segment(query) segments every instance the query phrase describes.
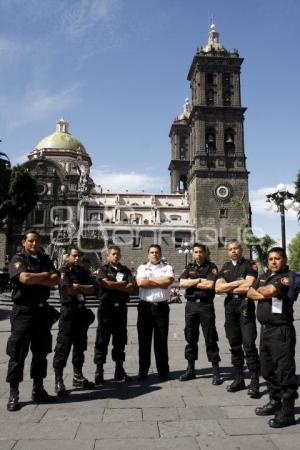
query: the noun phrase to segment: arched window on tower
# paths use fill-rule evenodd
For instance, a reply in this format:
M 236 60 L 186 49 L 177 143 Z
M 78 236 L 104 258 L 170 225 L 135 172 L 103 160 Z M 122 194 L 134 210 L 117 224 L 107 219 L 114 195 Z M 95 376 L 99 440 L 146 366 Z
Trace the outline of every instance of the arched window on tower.
M 205 139 L 205 146 L 207 154 L 212 154 L 216 152 L 216 134 L 215 129 L 211 128 L 209 128 L 206 130 Z
M 213 105 L 214 103 L 214 91 L 213 89 L 210 89 L 206 90 L 206 104 L 209 105 Z
M 223 105 L 226 106 L 230 106 L 231 104 L 231 77 L 230 73 L 223 73 L 222 76 L 222 85 L 223 101 Z
M 225 155 L 228 156 L 233 156 L 235 153 L 235 134 L 233 129 L 231 128 L 226 128 L 224 134 L 224 145 Z
M 185 136 L 181 136 L 180 139 L 180 149 L 179 154 L 180 160 L 185 160 L 187 159 L 187 155 L 186 140 Z
M 213 105 L 214 103 L 214 74 L 212 73 L 206 73 L 206 82 L 205 86 L 206 96 L 206 104 L 209 105 Z
M 183 193 L 187 191 L 187 176 L 185 175 L 181 175 L 180 179 L 179 180 L 179 186 L 178 186 L 180 194 L 181 193 Z

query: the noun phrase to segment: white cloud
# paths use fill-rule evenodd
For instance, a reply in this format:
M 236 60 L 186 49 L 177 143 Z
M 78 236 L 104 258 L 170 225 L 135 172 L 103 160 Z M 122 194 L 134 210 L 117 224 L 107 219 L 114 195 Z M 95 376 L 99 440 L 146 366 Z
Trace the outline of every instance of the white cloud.
M 75 38 L 80 37 L 97 26 L 102 22 L 109 22 L 112 18 L 114 14 L 115 8 L 118 4 L 118 0 L 80 0 L 73 3 L 73 8 L 66 13 L 63 18 L 63 24 L 64 30 L 70 37 Z
M 31 46 L 27 43 L 22 42 L 15 39 L 9 38 L 4 36 L 0 36 L 0 55 L 2 62 L 9 62 L 27 54 L 31 49 Z
M 143 191 L 148 192 L 160 192 L 162 188 L 166 192 L 166 181 L 163 177 L 155 176 L 148 174 L 133 172 L 121 172 L 105 170 L 91 169 L 91 176 L 96 184 L 100 184 L 104 192 L 109 189 L 112 192 L 126 192 L 127 189 L 130 193 Z
M 264 208 L 264 204 L 266 200 L 266 195 L 272 193 L 276 192 L 278 186 L 273 186 L 269 187 L 263 187 L 256 190 L 250 191 L 250 199 L 252 210 L 254 215 L 259 214 L 269 218 L 273 217 L 275 213 L 271 211 L 266 211 Z M 286 213 L 286 218 L 289 220 L 296 220 L 296 215 L 297 213 L 293 210 L 287 210 Z M 289 192 L 294 193 L 295 191 L 295 185 L 289 182 L 286 186 Z
M 9 128 L 15 128 L 26 125 L 30 123 L 36 122 L 44 118 L 53 113 L 60 114 L 66 109 L 78 101 L 78 92 L 79 85 L 74 85 L 56 92 L 51 92 L 46 89 L 40 89 L 32 90 L 26 93 L 23 98 L 15 100 L 0 98 L 0 115 L 2 115 L 3 121 L 6 121 Z

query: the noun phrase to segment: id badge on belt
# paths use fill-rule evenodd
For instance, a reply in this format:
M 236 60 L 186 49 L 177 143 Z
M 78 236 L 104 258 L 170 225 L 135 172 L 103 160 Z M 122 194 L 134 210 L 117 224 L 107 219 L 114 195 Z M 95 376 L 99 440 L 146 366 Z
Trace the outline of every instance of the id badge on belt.
M 272 313 L 275 314 L 282 314 L 282 300 L 276 298 L 272 298 Z

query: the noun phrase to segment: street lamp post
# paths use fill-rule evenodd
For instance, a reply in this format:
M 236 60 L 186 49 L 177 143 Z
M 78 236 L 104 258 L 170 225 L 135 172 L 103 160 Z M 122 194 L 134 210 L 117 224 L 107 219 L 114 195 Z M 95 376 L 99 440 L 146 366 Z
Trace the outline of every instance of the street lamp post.
M 183 242 L 181 243 L 181 247 L 178 251 L 179 254 L 184 254 L 185 256 L 185 266 L 187 266 L 188 259 L 188 255 L 192 252 L 192 248 L 189 242 Z
M 276 212 L 280 212 L 281 220 L 281 225 L 282 247 L 286 251 L 286 242 L 285 219 L 285 210 L 292 208 L 296 211 L 300 211 L 300 202 L 296 201 L 295 195 L 289 192 L 283 183 L 278 184 L 276 192 L 266 195 L 267 199 L 264 205 L 265 210 L 269 211 L 272 210 L 276 213 Z

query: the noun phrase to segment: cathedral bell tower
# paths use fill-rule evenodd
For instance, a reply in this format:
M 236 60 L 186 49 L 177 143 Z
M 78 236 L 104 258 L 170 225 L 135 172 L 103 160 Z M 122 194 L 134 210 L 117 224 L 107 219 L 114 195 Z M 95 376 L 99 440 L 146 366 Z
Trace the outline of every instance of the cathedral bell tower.
M 171 140 L 172 152 L 172 157 L 169 168 L 171 179 L 171 193 L 183 193 L 187 191 L 188 181 L 189 159 L 189 119 L 191 112 L 191 106 L 187 97 L 183 106 L 183 111 L 173 122 L 169 135 Z
M 230 239 L 239 239 L 242 231 L 249 226 L 248 172 L 246 168 L 246 159 L 244 151 L 244 135 L 243 124 L 246 108 L 241 106 L 240 83 L 240 71 L 243 60 L 235 49 L 231 52 L 227 51 L 219 41 L 219 35 L 213 23 L 209 32 L 207 45 L 198 50 L 193 59 L 188 75 L 191 88 L 191 105 L 188 118 L 180 123 L 174 122 L 171 129 L 171 137 L 172 141 L 180 142 L 180 135 L 188 136 L 187 158 L 188 162 L 187 186 L 189 195 L 191 220 L 196 230 L 196 239 L 209 245 L 211 258 L 220 264 L 226 257 L 225 242 Z M 178 182 L 178 178 L 184 171 L 183 166 L 177 170 L 176 178 L 171 172 L 176 181 L 172 181 L 172 191 Z M 179 166 L 180 161 L 174 161 L 174 145 L 172 145 L 172 158 L 171 167 Z

